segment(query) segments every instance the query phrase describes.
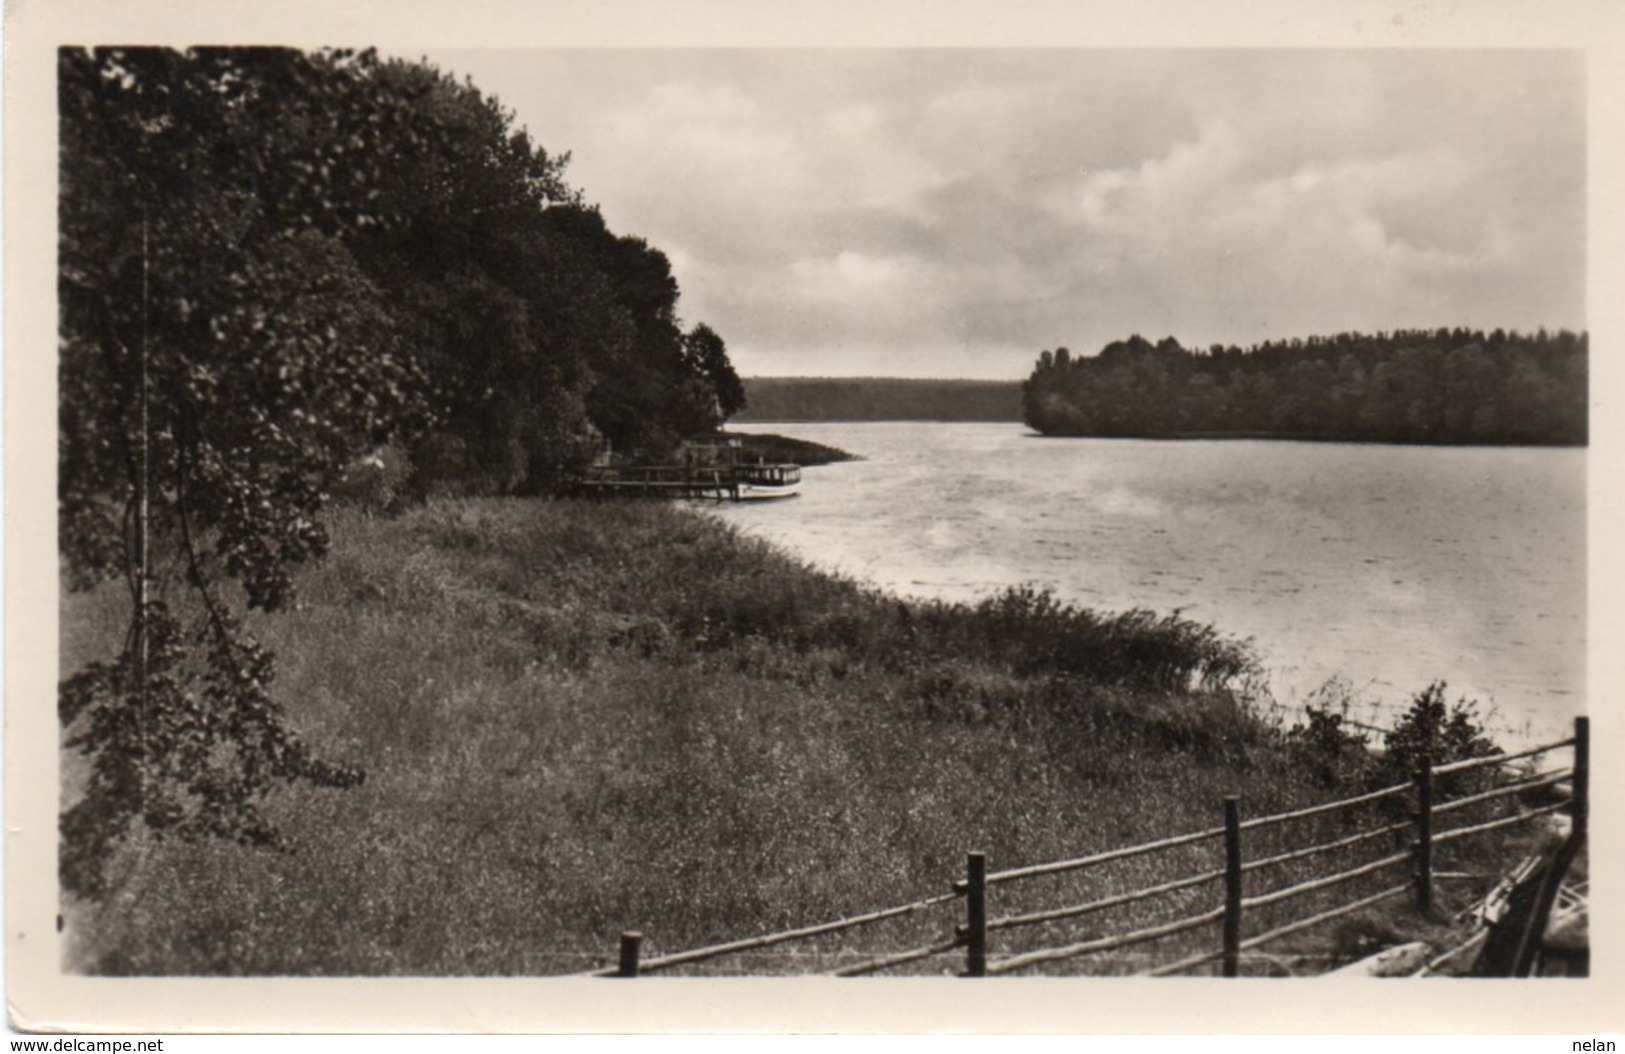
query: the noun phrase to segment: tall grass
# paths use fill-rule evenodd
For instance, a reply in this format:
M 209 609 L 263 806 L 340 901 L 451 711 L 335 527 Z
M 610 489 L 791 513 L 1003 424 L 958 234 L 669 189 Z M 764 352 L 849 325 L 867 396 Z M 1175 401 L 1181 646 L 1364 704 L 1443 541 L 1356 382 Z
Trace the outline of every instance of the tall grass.
M 389 520 L 341 514 L 331 557 L 303 577 L 300 609 L 256 625 L 280 659 L 277 692 L 321 755 L 364 766 L 369 778 L 352 792 L 289 788 L 271 804 L 290 851 L 135 840 L 119 853 L 115 894 L 102 904 L 67 904 L 72 969 L 114 974 L 547 975 L 605 964 L 623 928 L 647 930 L 651 954 L 824 919 L 944 891 L 970 849 L 986 850 L 995 867 L 1051 859 L 1214 824 L 1222 794 L 1243 794 L 1254 813 L 1300 804 L 1324 793 L 1278 731 L 1256 717 L 1239 688 L 1252 664 L 1247 646 L 1175 616 L 1100 615 L 1021 589 L 972 605 L 908 603 L 820 572 L 700 514 L 655 505 L 487 500 L 438 503 Z M 118 597 L 112 591 L 71 597 L 64 612 L 65 669 L 108 649 Z M 747 961 L 744 969 L 800 969 L 808 960 L 785 953 Z M 876 931 L 880 948 L 912 939 Z

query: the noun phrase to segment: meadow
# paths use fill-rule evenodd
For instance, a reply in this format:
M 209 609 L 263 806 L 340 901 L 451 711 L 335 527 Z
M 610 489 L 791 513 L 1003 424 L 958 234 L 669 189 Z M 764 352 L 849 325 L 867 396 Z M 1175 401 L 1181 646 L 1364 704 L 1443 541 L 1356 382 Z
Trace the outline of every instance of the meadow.
M 649 955 L 829 919 L 947 891 L 973 849 L 999 868 L 1050 860 L 1215 825 L 1224 794 L 1241 795 L 1251 816 L 1325 799 L 1333 787 L 1321 747 L 1280 727 L 1257 696 L 1249 646 L 1174 615 L 1088 612 L 1025 588 L 966 604 L 908 602 L 812 568 L 697 511 L 651 503 L 482 499 L 437 501 L 388 517 L 340 507 L 330 555 L 301 576 L 298 609 L 252 623 L 279 658 L 275 692 L 319 756 L 365 768 L 365 784 L 344 792 L 290 785 L 270 801 L 285 851 L 131 838 L 114 861 L 114 890 L 102 903 L 66 903 L 68 968 L 91 973 L 253 975 L 539 975 L 582 971 L 611 964 L 619 932 L 642 929 Z M 125 616 L 117 588 L 65 596 L 62 663 L 65 674 L 116 645 Z M 825 968 L 854 954 L 909 946 L 910 934 L 873 931 L 855 948 L 828 943 L 733 965 L 763 973 Z M 1345 928 L 1316 945 L 1325 955 L 1353 953 L 1369 935 Z M 1096 880 L 1128 886 L 1157 878 L 1131 863 Z

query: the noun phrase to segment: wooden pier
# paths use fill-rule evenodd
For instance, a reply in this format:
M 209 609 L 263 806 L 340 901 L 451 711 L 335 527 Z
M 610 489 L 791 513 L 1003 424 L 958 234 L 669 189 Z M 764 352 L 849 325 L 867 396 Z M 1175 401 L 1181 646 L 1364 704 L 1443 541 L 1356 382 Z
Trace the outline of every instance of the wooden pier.
M 682 499 L 730 501 L 792 496 L 800 479 L 800 467 L 792 465 L 766 465 L 710 467 L 663 465 L 601 468 L 578 484 L 581 492 L 589 496 Z
M 739 483 L 723 470 L 695 470 L 680 466 L 645 466 L 602 471 L 582 481 L 580 487 L 587 495 L 602 496 L 729 500 L 739 500 Z

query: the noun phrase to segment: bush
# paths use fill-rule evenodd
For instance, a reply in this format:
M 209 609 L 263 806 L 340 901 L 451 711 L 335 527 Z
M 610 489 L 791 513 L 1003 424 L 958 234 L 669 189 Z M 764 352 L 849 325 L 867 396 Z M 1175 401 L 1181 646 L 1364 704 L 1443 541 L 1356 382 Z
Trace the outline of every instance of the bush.
M 1287 746 L 1320 786 L 1370 790 L 1412 781 L 1424 756 L 1434 766 L 1500 753 L 1500 749 L 1486 734 L 1475 703 L 1463 698 L 1452 704 L 1446 702 L 1446 684 L 1437 681 L 1415 696 L 1393 727 L 1383 734 L 1380 749 L 1374 749 L 1365 734 L 1352 728 L 1348 716 L 1351 704 L 1346 683 L 1333 680 L 1316 692 L 1317 704 L 1305 705 L 1305 718 L 1286 733 Z M 1486 789 L 1497 776 L 1492 770 L 1484 769 L 1448 775 L 1435 783 L 1435 793 L 1442 798 L 1456 797 Z
M 1452 704 L 1445 702 L 1446 683 L 1439 681 L 1430 685 L 1414 698 L 1409 708 L 1384 738 L 1384 753 L 1377 769 L 1385 782 L 1396 783 L 1413 778 L 1418 766 L 1425 757 L 1434 766 L 1500 753 L 1500 749 L 1485 733 L 1474 703 L 1463 698 Z M 1494 777 L 1489 771 L 1481 769 L 1447 777 L 1436 786 L 1436 793 L 1450 797 L 1473 792 Z
M 1286 734 L 1289 747 L 1320 786 L 1329 787 L 1356 785 L 1364 779 L 1373 762 L 1364 734 L 1348 731 L 1345 726 L 1345 715 L 1329 708 L 1310 705 L 1305 708 L 1306 723 L 1295 726 Z
M 1219 691 L 1257 668 L 1256 660 L 1248 643 L 1223 637 L 1213 627 L 1186 620 L 1177 612 L 1160 616 L 1143 608 L 1105 615 L 1058 600 L 1052 592 L 1021 585 L 984 600 L 959 618 L 968 634 L 957 642 L 967 653 L 1011 664 L 1021 673 L 1062 673 L 1094 684 L 1183 692 L 1198 686 Z

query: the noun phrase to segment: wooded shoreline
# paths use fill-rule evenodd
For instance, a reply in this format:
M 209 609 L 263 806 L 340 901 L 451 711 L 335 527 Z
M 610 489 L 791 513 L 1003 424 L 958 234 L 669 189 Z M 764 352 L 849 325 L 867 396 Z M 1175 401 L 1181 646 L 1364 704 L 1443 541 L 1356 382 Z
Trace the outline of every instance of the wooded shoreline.
M 1314 438 L 1350 442 L 1421 443 L 1435 445 L 1585 445 L 1588 440 L 1588 335 L 1564 331 L 1527 334 L 1454 329 L 1353 333 L 1266 342 L 1247 349 L 1219 346 L 1193 351 L 1170 336 L 1154 345 L 1138 336 L 1111 343 L 1094 356 L 1075 356 L 1065 347 L 1043 352 L 1023 388 L 1023 420 L 1043 434 L 1081 436 Z

